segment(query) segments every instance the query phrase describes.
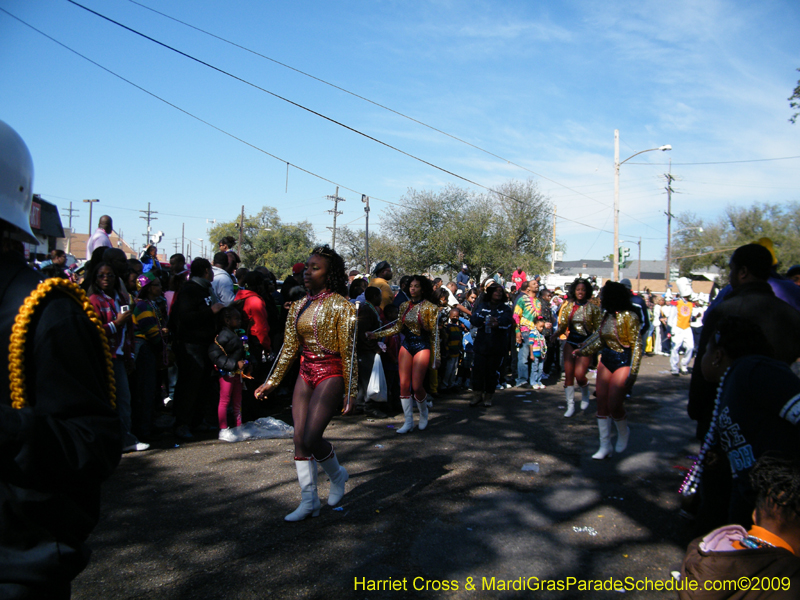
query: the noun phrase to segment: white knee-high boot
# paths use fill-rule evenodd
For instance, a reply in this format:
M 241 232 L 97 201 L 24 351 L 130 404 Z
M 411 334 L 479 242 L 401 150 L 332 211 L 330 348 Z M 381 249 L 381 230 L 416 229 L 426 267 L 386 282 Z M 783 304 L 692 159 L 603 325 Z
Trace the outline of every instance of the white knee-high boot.
M 409 432 L 414 429 L 413 406 L 413 398 L 409 396 L 407 397 L 400 397 L 405 419 L 405 423 L 401 428 L 397 430 L 397 434 L 403 434 Z
M 416 395 L 414 398 L 416 400 L 420 415 L 418 426 L 418 430 L 422 431 L 428 426 L 429 407 L 427 403 L 427 393 L 426 396 L 421 399 L 416 399 Z
M 589 386 L 588 382 L 585 386 L 581 386 L 581 402 L 580 407 L 582 411 L 588 409 L 590 402 L 590 393 Z
M 628 425 L 627 418 L 615 421 L 614 420 L 617 430 L 617 440 L 615 446 L 615 451 L 619 453 L 623 452 L 627 448 L 630 432 Z
M 331 484 L 328 499 L 328 505 L 333 506 L 339 503 L 345 492 L 345 483 L 349 478 L 348 472 L 339 463 L 333 446 L 331 444 L 331 452 L 327 457 L 319 460 L 318 462 L 330 479 Z
M 321 505 L 317 492 L 317 464 L 313 457 L 308 458 L 295 458 L 295 464 L 301 491 L 301 502 L 297 509 L 291 513 L 285 516 L 285 520 L 292 522 L 302 520 L 310 516 L 315 517 L 319 515 Z
M 611 434 L 612 428 L 612 419 L 608 418 L 599 418 L 597 419 L 600 441 L 600 447 L 596 453 L 591 457 L 594 459 L 601 460 L 611 456 L 612 454 Z
M 567 409 L 563 416 L 568 418 L 573 416 L 575 410 L 574 403 L 574 393 L 575 391 L 574 386 L 566 386 L 565 389 L 565 396 L 567 405 Z

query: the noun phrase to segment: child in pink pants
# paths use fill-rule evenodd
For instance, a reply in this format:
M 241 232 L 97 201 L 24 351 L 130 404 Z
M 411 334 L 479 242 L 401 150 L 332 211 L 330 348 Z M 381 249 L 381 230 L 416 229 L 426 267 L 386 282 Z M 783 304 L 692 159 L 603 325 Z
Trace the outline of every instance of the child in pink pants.
M 219 322 L 218 333 L 213 343 L 209 348 L 209 356 L 219 374 L 220 397 L 218 411 L 220 430 L 219 439 L 230 441 L 231 434 L 228 430 L 227 412 L 230 406 L 234 415 L 237 427 L 242 425 L 241 409 L 243 384 L 241 379 L 246 376 L 250 369 L 247 335 L 241 328 L 241 315 L 236 307 L 230 306 L 221 310 L 218 316 Z

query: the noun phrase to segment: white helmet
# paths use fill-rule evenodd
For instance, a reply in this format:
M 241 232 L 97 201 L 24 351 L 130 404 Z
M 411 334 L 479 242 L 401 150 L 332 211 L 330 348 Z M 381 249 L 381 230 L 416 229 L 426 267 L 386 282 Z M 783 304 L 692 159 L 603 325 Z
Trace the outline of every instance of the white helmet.
M 34 244 L 40 243 L 30 228 L 30 213 L 32 201 L 33 169 L 33 162 L 29 151 L 25 143 L 15 130 L 0 119 L 0 195 L 1 219 L 16 228 L 19 232 L 22 240 Z

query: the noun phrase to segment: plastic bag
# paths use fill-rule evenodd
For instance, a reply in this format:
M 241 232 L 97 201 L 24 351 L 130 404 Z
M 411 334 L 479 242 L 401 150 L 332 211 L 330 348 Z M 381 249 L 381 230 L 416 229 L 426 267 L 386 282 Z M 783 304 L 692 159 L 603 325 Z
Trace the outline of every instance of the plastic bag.
M 376 353 L 374 358 L 372 370 L 367 390 L 367 399 L 377 402 L 386 402 L 388 397 L 387 394 L 387 386 L 381 360 L 380 355 Z
M 282 421 L 271 417 L 260 418 L 253 422 L 244 423 L 242 426 L 231 428 L 229 434 L 231 439 L 225 441 L 243 441 L 249 439 L 289 439 L 293 437 L 293 427 Z

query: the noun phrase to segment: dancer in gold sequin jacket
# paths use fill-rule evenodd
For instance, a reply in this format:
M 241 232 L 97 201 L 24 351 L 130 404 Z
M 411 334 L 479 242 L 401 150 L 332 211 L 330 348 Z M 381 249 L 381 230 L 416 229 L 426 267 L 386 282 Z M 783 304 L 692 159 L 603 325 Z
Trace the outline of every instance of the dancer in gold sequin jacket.
M 590 393 L 587 375 L 590 364 L 590 357 L 573 357 L 573 350 L 585 342 L 588 337 L 597 330 L 602 314 L 600 307 L 592 301 L 592 286 L 589 280 L 577 277 L 568 289 L 568 299 L 561 307 L 558 318 L 558 327 L 553 336 L 556 340 L 561 336 L 568 333 L 564 348 L 564 384 L 567 409 L 563 417 L 572 417 L 575 411 L 574 401 L 576 381 L 581 390 L 581 411 L 587 410 L 590 402 Z
M 373 340 L 403 332 L 404 338 L 398 360 L 400 383 L 400 395 L 406 423 L 396 432 L 401 434 L 409 432 L 414 428 L 412 399 L 416 401 L 420 416 L 418 428 L 423 431 L 427 426 L 428 416 L 427 394 L 424 385 L 425 376 L 429 367 L 438 368 L 440 360 L 440 350 L 438 321 L 439 309 L 433 301 L 433 284 L 424 276 L 414 275 L 409 284 L 410 301 L 401 304 L 398 319 L 393 327 L 367 335 Z
M 358 375 L 353 351 L 355 342 L 356 308 L 345 299 L 347 279 L 342 258 L 326 245 L 315 248 L 308 259 L 304 275 L 304 282 L 309 296 L 292 304 L 287 319 L 284 344 L 277 359 L 275 369 L 264 384 L 256 390 L 256 397 L 263 398 L 278 385 L 299 353 L 301 365 L 292 400 L 292 413 L 294 428 L 295 464 L 301 489 L 301 505 L 284 519 L 288 521 L 296 521 L 320 515 L 320 502 L 317 492 L 317 461 L 321 464 L 331 481 L 328 504 L 334 507 L 344 495 L 348 473 L 339 463 L 332 444 L 323 438 L 324 430 L 336 412 L 344 405 L 343 413 L 349 413 L 354 404 Z
M 615 449 L 618 453 L 625 451 L 628 443 L 629 431 L 624 401 L 638 374 L 642 352 L 641 326 L 639 318 L 630 304 L 630 291 L 622 284 L 608 281 L 604 286 L 601 295 L 601 306 L 604 312 L 599 328 L 573 354 L 577 356 L 588 356 L 600 352 L 596 383 L 598 428 L 600 433 L 600 449 L 593 455 L 593 459 L 602 459 L 611 456 L 611 421 L 609 417 L 613 418 L 618 434 Z

